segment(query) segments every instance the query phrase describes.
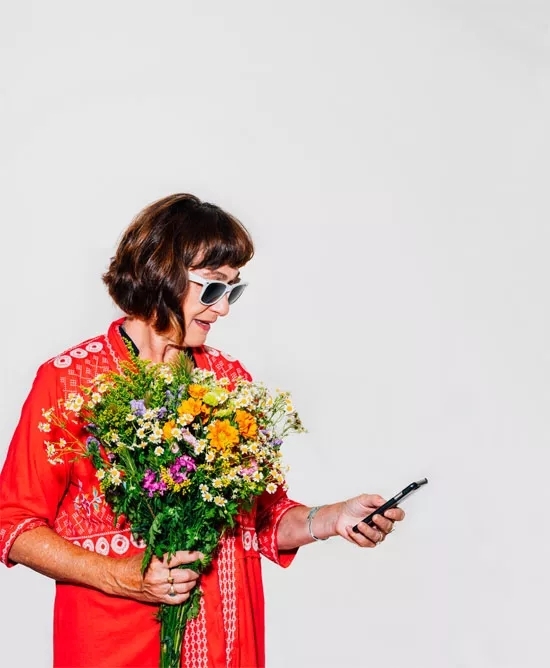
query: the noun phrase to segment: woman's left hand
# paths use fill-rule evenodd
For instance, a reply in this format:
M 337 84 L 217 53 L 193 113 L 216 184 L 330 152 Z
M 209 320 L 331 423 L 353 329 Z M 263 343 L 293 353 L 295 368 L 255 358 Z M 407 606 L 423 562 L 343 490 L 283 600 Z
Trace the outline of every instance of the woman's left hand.
M 361 547 L 375 547 L 385 539 L 387 535 L 393 531 L 395 523 L 403 520 L 405 514 L 403 510 L 399 508 L 388 509 L 383 515 L 375 515 L 373 519 L 374 528 L 361 521 L 386 501 L 380 495 L 363 494 L 342 502 L 336 521 L 336 532 L 345 539 L 356 544 Z M 358 524 L 358 532 L 354 532 L 352 527 Z

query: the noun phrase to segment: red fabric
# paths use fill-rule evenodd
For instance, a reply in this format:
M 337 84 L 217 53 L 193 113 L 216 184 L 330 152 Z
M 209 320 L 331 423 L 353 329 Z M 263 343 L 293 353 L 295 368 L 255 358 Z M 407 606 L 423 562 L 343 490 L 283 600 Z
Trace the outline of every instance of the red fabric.
M 12 440 L 0 478 L 0 560 L 10 567 L 9 550 L 19 534 L 39 526 L 49 526 L 64 538 L 85 549 L 118 558 L 142 552 L 143 547 L 137 544 L 122 518 L 115 527 L 113 513 L 102 497 L 92 464 L 86 459 L 70 465 L 51 465 L 46 459 L 44 439 L 49 437 L 38 429 L 43 411 L 105 370 L 114 369 L 129 355 L 119 332 L 122 319 L 112 323 L 107 334 L 88 340 L 43 364 L 38 371 Z M 291 563 L 296 551 L 279 552 L 276 541 L 278 521 L 289 508 L 298 505 L 281 490 L 277 494 L 261 496 L 252 512 L 242 517 L 234 534 L 224 539 L 211 571 L 201 577 L 203 593 L 200 616 L 188 624 L 182 655 L 182 668 L 256 668 L 264 665 L 264 607 L 260 554 L 285 567 Z M 95 589 L 57 582 L 54 615 L 54 668 L 141 668 L 158 666 L 160 648 L 158 623 L 155 619 L 157 607 L 122 598 L 108 596 Z M 210 347 L 193 350 L 199 367 L 213 370 L 219 376 L 251 378 L 239 362 Z

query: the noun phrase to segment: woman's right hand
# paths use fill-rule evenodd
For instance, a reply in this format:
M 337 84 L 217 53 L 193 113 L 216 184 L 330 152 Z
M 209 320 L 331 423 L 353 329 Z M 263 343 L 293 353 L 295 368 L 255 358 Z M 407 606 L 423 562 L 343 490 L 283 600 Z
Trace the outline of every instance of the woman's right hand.
M 158 604 L 164 603 L 174 605 L 183 603 L 188 599 L 191 591 L 197 584 L 199 574 L 189 568 L 177 568 L 183 564 L 189 564 L 205 557 L 201 552 L 178 551 L 168 560 L 167 554 L 161 559 L 153 556 L 149 565 L 144 574 L 141 574 L 142 554 L 118 560 L 121 567 L 119 576 L 117 580 L 121 595 L 142 602 Z

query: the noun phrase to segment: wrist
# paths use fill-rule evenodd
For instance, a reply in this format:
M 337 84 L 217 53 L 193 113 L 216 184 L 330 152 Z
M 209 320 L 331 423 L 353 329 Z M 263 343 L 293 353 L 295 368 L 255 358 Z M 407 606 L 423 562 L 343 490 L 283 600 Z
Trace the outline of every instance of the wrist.
M 313 522 L 317 514 L 324 506 L 313 506 L 309 511 L 306 519 L 308 532 L 310 537 L 315 541 L 323 541 L 328 539 L 328 536 L 324 537 L 316 535 L 313 528 Z
M 333 536 L 337 535 L 336 528 L 336 522 L 338 515 L 337 508 L 338 504 L 315 506 L 309 510 L 306 520 L 306 525 L 309 536 L 316 541 L 323 541 Z

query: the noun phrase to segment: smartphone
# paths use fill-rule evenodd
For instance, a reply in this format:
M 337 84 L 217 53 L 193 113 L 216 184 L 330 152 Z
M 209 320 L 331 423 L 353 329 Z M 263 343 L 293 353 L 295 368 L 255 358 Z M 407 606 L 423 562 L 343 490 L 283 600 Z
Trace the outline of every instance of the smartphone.
M 375 515 L 382 514 L 387 510 L 399 505 L 405 498 L 428 482 L 427 477 L 411 483 L 397 494 L 383 504 L 364 519 L 363 522 L 372 527 L 375 526 L 373 522 L 373 518 Z M 358 525 L 355 525 L 352 530 L 357 533 L 358 532 Z

